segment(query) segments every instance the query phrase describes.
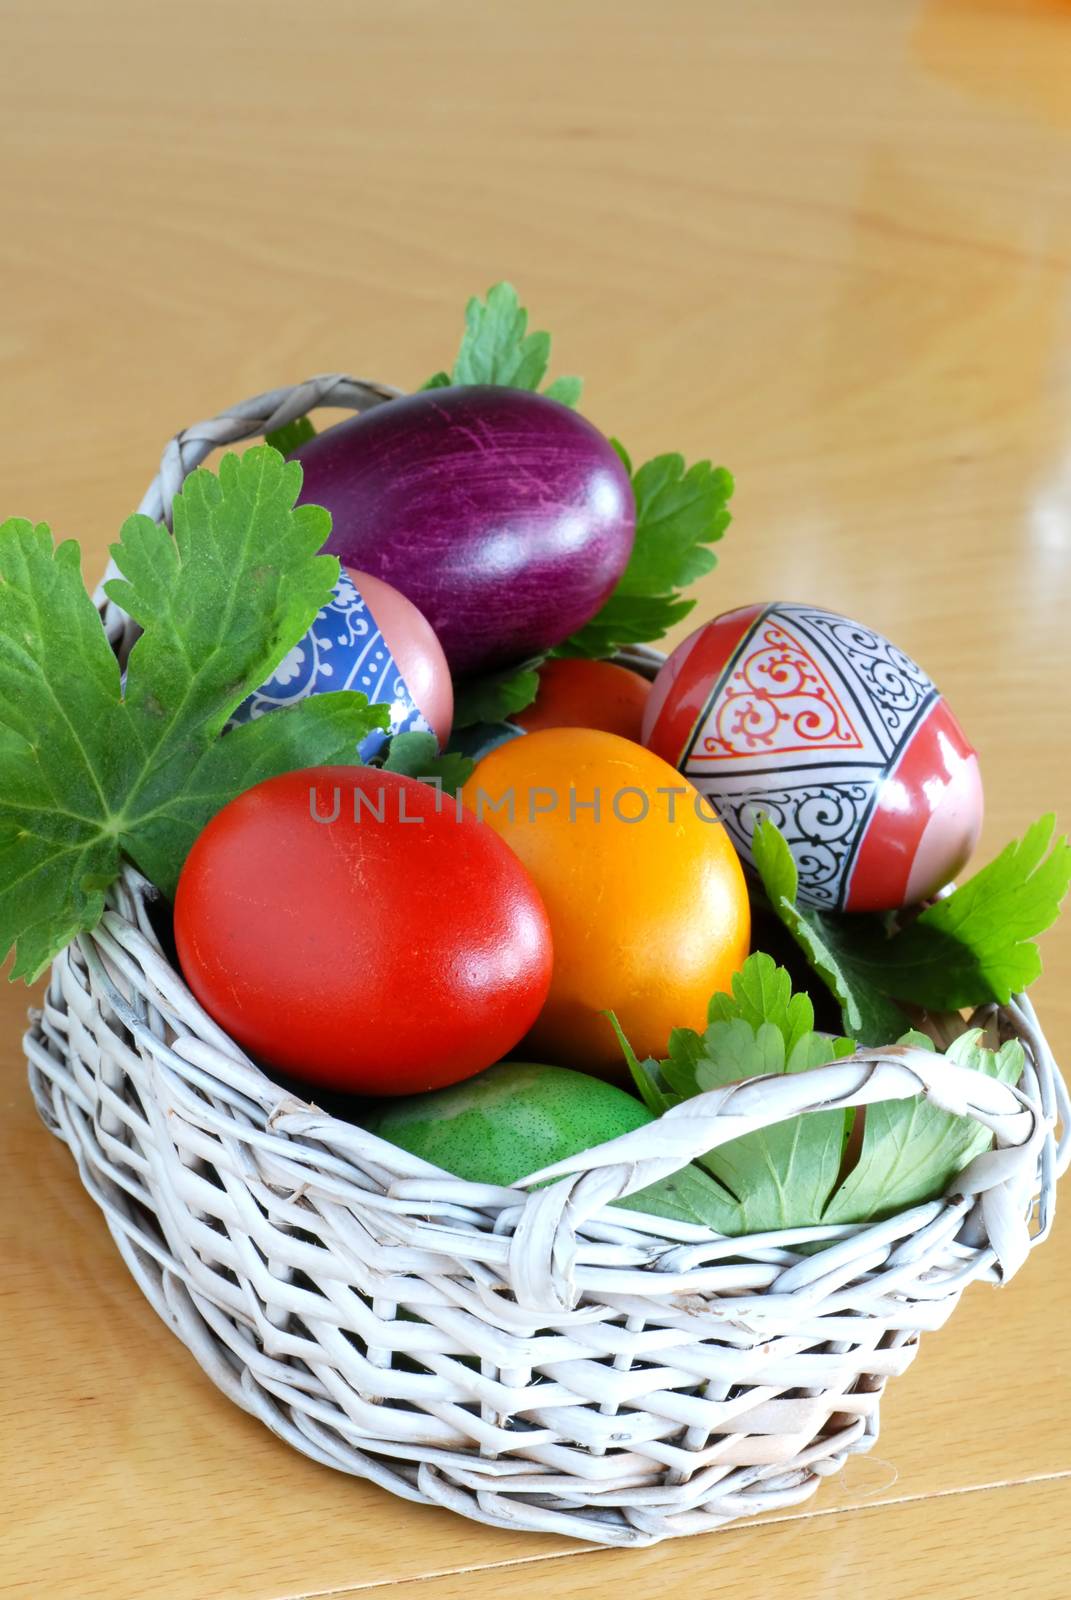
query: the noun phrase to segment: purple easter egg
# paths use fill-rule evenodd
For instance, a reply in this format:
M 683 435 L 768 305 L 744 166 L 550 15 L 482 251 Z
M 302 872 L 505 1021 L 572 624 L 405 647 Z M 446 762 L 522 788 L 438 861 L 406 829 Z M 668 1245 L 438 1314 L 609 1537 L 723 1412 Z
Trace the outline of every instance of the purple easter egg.
M 301 500 L 328 508 L 334 527 L 327 547 L 345 563 L 384 579 L 413 601 L 439 637 L 452 671 L 459 676 L 507 665 L 549 650 L 589 620 L 614 588 L 630 557 L 635 531 L 634 497 L 627 473 L 612 446 L 589 422 L 561 404 L 531 392 L 496 387 L 474 386 L 432 390 L 393 401 L 318 434 L 294 452 L 305 472 Z

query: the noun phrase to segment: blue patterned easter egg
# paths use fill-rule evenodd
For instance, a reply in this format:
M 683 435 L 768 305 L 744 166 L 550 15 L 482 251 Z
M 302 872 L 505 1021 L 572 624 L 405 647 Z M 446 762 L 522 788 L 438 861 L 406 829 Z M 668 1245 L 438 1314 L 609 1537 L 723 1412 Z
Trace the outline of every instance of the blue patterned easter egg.
M 330 601 L 321 609 L 304 638 L 289 651 L 269 679 L 240 705 L 231 719 L 231 726 L 248 722 L 270 711 L 290 706 L 319 691 L 352 690 L 365 694 L 371 704 L 389 707 L 390 730 L 373 729 L 360 744 L 359 755 L 364 762 L 375 757 L 394 734 L 411 731 L 434 732 L 441 746 L 449 735 L 452 718 L 452 689 L 448 666 L 433 630 L 413 604 L 382 580 L 343 568 Z

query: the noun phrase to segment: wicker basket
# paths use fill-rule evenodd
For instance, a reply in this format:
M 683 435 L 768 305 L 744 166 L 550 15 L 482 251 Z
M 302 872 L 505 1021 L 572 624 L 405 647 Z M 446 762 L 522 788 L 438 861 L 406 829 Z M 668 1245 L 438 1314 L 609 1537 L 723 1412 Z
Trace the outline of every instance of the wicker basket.
M 306 1455 L 418 1501 L 437 1503 L 489 1524 L 554 1532 L 610 1545 L 642 1545 L 798 1502 L 876 1437 L 884 1382 L 910 1365 L 922 1330 L 942 1326 L 970 1281 L 1006 1282 L 1051 1227 L 1056 1181 L 1070 1157 L 1068 1094 L 1026 998 L 986 1016 L 1001 1037 L 1021 1037 L 1028 1063 L 1017 1090 L 923 1050 L 876 1049 L 800 1074 L 753 1080 L 700 1096 L 626 1136 L 550 1170 L 560 1181 L 532 1191 L 464 1183 L 302 1100 L 270 1081 L 200 1009 L 161 946 L 156 891 L 127 867 L 98 928 L 63 951 L 26 1040 L 31 1084 L 44 1121 L 67 1145 L 139 1286 L 222 1391 Z M 946 1110 L 971 1116 L 994 1132 L 994 1148 L 971 1163 L 946 1197 L 875 1224 L 786 1231 L 737 1239 L 607 1206 L 739 1135 L 804 1112 L 909 1097 L 921 1091 Z M 395 392 L 335 376 L 256 398 L 174 439 L 142 509 L 164 517 L 185 475 L 217 445 L 270 430 L 322 403 L 364 409 Z M 123 649 L 127 619 L 101 602 L 112 639 Z

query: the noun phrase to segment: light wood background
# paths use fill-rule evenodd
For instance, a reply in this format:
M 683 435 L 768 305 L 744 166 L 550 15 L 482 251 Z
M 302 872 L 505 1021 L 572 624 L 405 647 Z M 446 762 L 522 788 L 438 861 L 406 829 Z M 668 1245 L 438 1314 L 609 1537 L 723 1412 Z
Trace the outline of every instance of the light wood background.
M 1053 805 L 1071 821 L 1071 6 L 1058 0 L 613 0 L 450 0 L 184 0 L 0 0 L 0 288 L 0 513 L 31 515 L 83 540 L 90 578 L 175 428 L 261 388 L 337 367 L 410 385 L 452 356 L 465 297 L 508 275 L 557 338 L 556 369 L 587 375 L 587 412 L 640 453 L 713 454 L 738 474 L 737 516 L 704 599 L 710 613 L 755 599 L 814 598 L 885 630 L 936 676 L 980 749 L 988 794 L 984 855 Z M 882 1441 L 797 1514 L 632 1556 L 489 1530 L 399 1502 L 295 1456 L 213 1390 L 130 1284 L 63 1151 L 33 1119 L 18 1044 L 26 995 L 1 996 L 0 1595 L 28 1600 L 335 1600 L 392 1585 L 397 1600 L 461 1597 L 683 1593 L 697 1585 L 737 1597 L 994 1600 L 1019 1583 L 1038 1600 L 1066 1595 L 1071 1516 L 1071 1225 L 1004 1291 L 977 1289 L 887 1397 Z M 1071 927 L 1049 938 L 1039 1000 L 1057 1046 L 1071 1058 Z

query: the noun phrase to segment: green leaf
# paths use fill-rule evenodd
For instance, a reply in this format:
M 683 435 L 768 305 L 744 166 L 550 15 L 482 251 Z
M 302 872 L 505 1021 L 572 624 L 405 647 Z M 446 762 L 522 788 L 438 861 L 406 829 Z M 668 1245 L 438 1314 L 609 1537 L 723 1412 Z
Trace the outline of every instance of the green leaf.
M 864 1133 L 858 1161 L 826 1208 L 823 1221 L 834 1223 L 868 1222 L 935 1198 L 949 1190 L 957 1173 L 992 1144 L 989 1130 L 967 1117 L 957 1117 L 936 1107 L 920 1094 L 912 1099 L 879 1103 L 866 1107 Z M 1025 1064 L 1022 1047 L 1017 1040 L 1009 1041 L 996 1053 L 981 1046 L 982 1030 L 974 1029 L 958 1037 L 947 1050 L 947 1059 L 1012 1084 L 1017 1083 Z M 912 1032 L 899 1042 L 933 1050 L 933 1044 L 925 1036 Z
M 673 1105 L 679 1103 L 681 1097 L 672 1092 L 661 1071 L 659 1063 L 651 1057 L 640 1063 L 614 1012 L 609 1010 L 606 1015 L 614 1030 L 636 1087 L 648 1110 L 655 1116 L 659 1116 Z
M 546 397 L 553 399 L 570 408 L 576 408 L 582 395 L 583 381 L 579 376 L 571 375 L 557 378 L 548 385 L 543 392 Z
M 1054 841 L 1055 817 L 1048 813 L 1031 826 L 1021 840 L 1013 841 L 992 861 L 945 898 L 936 902 L 892 938 L 872 941 L 869 951 L 881 982 L 897 997 L 933 1010 L 956 1010 L 993 1001 L 1006 1005 L 1012 994 L 1026 989 L 1042 972 L 1035 938 L 1053 924 L 1071 881 L 1071 849 L 1064 835 Z
M 1047 814 L 984 868 L 902 928 L 891 932 L 884 917 L 857 915 L 834 915 L 796 905 L 797 872 L 789 847 L 772 822 L 763 817 L 756 825 L 752 853 L 772 906 L 842 1006 L 845 1025 L 865 1044 L 881 1045 L 902 1032 L 907 1020 L 898 1000 L 933 1012 L 953 1012 L 993 1001 L 1003 1004 L 1037 978 L 1042 967 L 1034 939 L 1054 922 L 1071 880 L 1071 851 L 1065 838 L 1053 839 L 1055 820 Z
M 615 1206 L 705 1227 L 721 1233 L 729 1233 L 729 1224 L 735 1220 L 736 1204 L 722 1186 L 694 1164 L 689 1165 L 624 1199 L 613 1202 Z
M 433 733 L 419 731 L 397 733 L 391 741 L 383 766 L 385 770 L 433 783 L 444 793 L 453 795 L 463 786 L 475 768 L 475 762 L 469 758 L 454 752 L 439 753 L 438 743 Z
M 715 1191 L 703 1191 L 690 1183 L 678 1202 L 695 1219 L 728 1236 L 829 1223 L 867 1222 L 946 1193 L 960 1169 L 992 1143 L 983 1126 L 937 1109 L 920 1095 L 867 1107 L 858 1161 L 844 1182 L 838 1182 L 855 1113 L 841 1109 L 808 1113 L 739 1138 L 699 1158 L 697 1165 L 717 1181 Z M 657 1115 L 695 1095 L 757 1076 L 805 1071 L 854 1054 L 854 1040 L 815 1033 L 810 997 L 792 992 L 790 976 L 767 955 L 757 951 L 733 979 L 733 994 L 712 996 L 709 1027 L 702 1034 L 682 1029 L 673 1032 L 667 1060 L 639 1062 L 614 1017 L 610 1016 L 636 1084 L 649 1110 Z M 948 1059 L 1015 1084 L 1025 1063 L 1022 1047 L 1012 1040 L 997 1053 L 984 1049 L 982 1029 L 961 1034 L 947 1049 Z M 909 1029 L 897 1042 L 934 1052 L 934 1042 L 926 1035 Z M 770 878 L 788 888 L 788 872 L 778 861 Z
M 731 520 L 728 504 L 735 484 L 729 471 L 702 460 L 688 469 L 679 453 L 654 458 L 631 475 L 636 501 L 636 536 L 630 561 L 616 588 L 594 617 L 553 652 L 557 655 L 604 658 L 625 645 L 656 642 L 689 613 L 695 603 L 681 598 L 680 590 L 714 568 L 717 560 L 709 545 L 721 539 Z M 611 441 L 630 473 L 630 457 L 618 441 Z
M 539 688 L 538 666 L 542 663 L 537 661 L 504 672 L 459 682 L 455 686 L 455 695 L 453 727 L 459 729 L 482 723 L 501 723 L 533 703 Z
M 790 974 L 764 953 L 756 952 L 733 977 L 731 995 L 719 991 L 711 997 L 708 1010 L 709 1022 L 726 1021 L 738 1016 L 755 1028 L 766 1022 L 775 1025 L 783 1036 L 786 1053 L 790 1055 L 798 1043 L 814 1030 L 814 1008 L 806 993 L 793 993 Z
M 295 419 L 276 430 L 270 432 L 265 435 L 265 444 L 275 449 L 285 457 L 290 455 L 302 444 L 316 436 L 316 430 L 310 418 L 306 416 Z
M 797 904 L 798 872 L 787 841 L 769 817 L 759 816 L 753 833 L 752 857 L 773 910 L 800 947 L 811 966 L 841 1007 L 843 1027 L 862 1045 L 882 1045 L 904 1033 L 909 1020 L 876 980 L 873 964 L 860 955 L 860 941 L 868 919 L 830 914 Z
M 702 1157 L 699 1164 L 735 1196 L 738 1211 L 732 1225 L 719 1231 L 737 1233 L 812 1225 L 818 1220 L 839 1173 L 849 1119 L 843 1109 L 800 1116 L 734 1140 Z M 733 995 L 716 995 L 711 1002 L 712 1021 L 701 1038 L 702 1053 L 694 1068 L 699 1093 L 761 1075 L 803 1071 L 853 1053 L 855 1041 L 813 1033 L 813 1009 L 807 996 L 792 994 L 790 976 L 762 952 L 751 955 L 733 981 Z
M 491 287 L 484 302 L 477 297 L 470 298 L 465 310 L 466 331 L 453 371 L 454 382 L 462 385 L 495 384 L 533 390 L 538 388 L 546 373 L 550 351 L 550 335 L 543 331 L 527 333 L 528 316 L 512 286 L 504 282 Z
M 451 374 L 439 371 L 422 386 L 424 390 L 451 385 L 495 385 L 538 391 L 548 368 L 551 345 L 550 335 L 542 331 L 528 332 L 528 313 L 520 304 L 515 288 L 503 281 L 490 288 L 484 301 L 474 296 L 466 306 L 464 336 Z M 580 398 L 583 380 L 572 376 L 558 378 L 545 389 L 546 396 L 573 407 Z
M 739 1208 L 723 1186 L 693 1164 L 685 1167 L 630 1197 L 615 1203 L 622 1207 L 704 1226 L 722 1233 L 730 1233 Z M 660 1071 L 660 1065 L 652 1059 L 639 1062 L 614 1012 L 605 1013 L 615 1031 L 636 1085 L 648 1110 L 656 1117 L 680 1102 L 680 1097 L 669 1090 Z
M 854 1053 L 854 1041 L 813 1032 L 813 1008 L 807 995 L 793 994 L 789 975 L 763 952 L 753 953 L 733 980 L 733 994 L 715 994 L 710 1001 L 710 1023 L 702 1035 L 686 1028 L 673 1031 L 666 1060 L 639 1062 L 614 1017 L 610 1016 L 636 1085 L 649 1109 L 656 1114 L 700 1093 L 757 1076 L 801 1071 Z M 810 1226 L 818 1221 L 839 1174 L 850 1114 L 840 1110 L 814 1113 L 741 1137 L 699 1158 L 698 1164 L 720 1185 L 714 1194 L 689 1193 L 705 1224 L 730 1236 L 785 1227 Z
M 237 793 L 265 776 L 321 762 L 357 762 L 357 746 L 371 728 L 385 725 L 385 708 L 369 708 L 362 695 L 324 695 L 219 737 L 232 712 L 274 669 L 330 596 L 339 568 L 334 558 L 316 554 L 329 530 L 328 514 L 314 507 L 294 508 L 302 470 L 266 446 L 223 459 L 218 478 L 205 470 L 193 474 L 175 503 L 175 538 L 143 516 L 129 518 L 113 551 L 122 574 L 106 590 L 144 629 L 129 656 L 124 699 L 117 664 L 82 581 L 77 546 L 69 541 L 54 549 L 48 529 L 15 520 L 0 528 L 0 954 L 17 949 L 12 976 L 33 978 L 78 931 L 95 925 L 124 852 L 170 895 L 190 844 L 204 823 Z
M 632 479 L 636 500 L 637 534 L 632 556 L 616 592 L 627 595 L 664 595 L 686 586 L 713 569 L 717 560 L 708 545 L 721 539 L 732 518 L 727 506 L 735 487 L 729 471 L 703 460 L 686 469 L 683 457 L 674 453 L 657 457 L 639 468 Z
M 271 776 L 323 764 L 358 764 L 354 734 L 359 742 L 370 728 L 381 724 L 382 707 L 369 708 L 365 696 L 349 690 L 314 695 L 289 707 L 279 708 L 204 744 L 199 756 L 193 753 L 172 793 L 168 772 L 158 772 L 148 779 L 142 792 L 143 813 L 133 821 L 131 833 L 124 840 L 125 851 L 152 882 L 172 895 L 183 860 L 207 821 L 232 798 Z
M 656 1064 L 659 1079 L 666 1084 L 677 1101 L 688 1098 L 699 1092 L 697 1072 L 704 1055 L 704 1036 L 687 1028 L 676 1028 L 671 1031 L 668 1042 L 668 1057 Z
M 693 610 L 696 602 L 672 596 L 650 597 L 619 595 L 615 591 L 594 618 L 554 649 L 553 654 L 559 657 L 582 657 L 590 659 L 605 659 L 626 645 L 656 642 Z

